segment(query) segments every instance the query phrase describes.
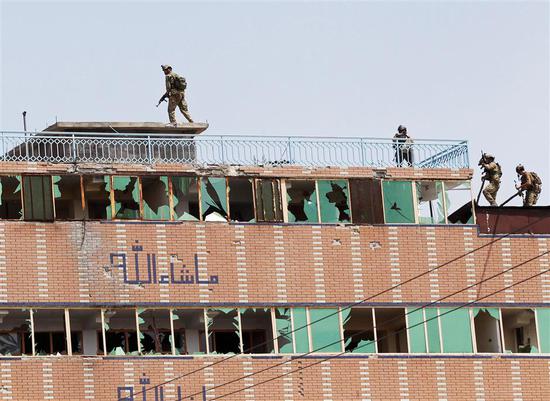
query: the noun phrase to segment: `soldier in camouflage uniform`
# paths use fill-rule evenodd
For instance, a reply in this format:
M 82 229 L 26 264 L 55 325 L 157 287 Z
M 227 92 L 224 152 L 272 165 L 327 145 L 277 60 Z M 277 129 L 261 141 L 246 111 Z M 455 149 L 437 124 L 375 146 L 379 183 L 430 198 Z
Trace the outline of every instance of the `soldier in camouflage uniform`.
M 478 164 L 483 167 L 484 171 L 483 179 L 488 181 L 488 185 L 483 189 L 483 194 L 491 206 L 497 206 L 496 199 L 497 193 L 500 187 L 502 172 L 499 164 L 494 161 L 495 159 L 493 155 L 488 154 L 484 153 Z
M 526 171 L 523 165 L 519 164 L 516 168 L 516 172 L 521 179 L 521 183 L 517 184 L 516 187 L 519 191 L 526 191 L 523 204 L 525 206 L 533 206 L 537 203 L 539 195 L 541 191 L 542 182 L 537 174 L 533 172 Z
M 175 113 L 176 106 L 178 107 L 186 119 L 191 123 L 194 123 L 188 110 L 188 106 L 185 100 L 184 92 L 186 87 L 185 79 L 172 71 L 172 67 L 169 65 L 160 65 L 166 77 L 165 79 L 166 85 L 166 92 L 162 97 L 168 97 L 169 100 L 168 105 L 168 111 L 170 124 L 175 125 L 177 124 Z

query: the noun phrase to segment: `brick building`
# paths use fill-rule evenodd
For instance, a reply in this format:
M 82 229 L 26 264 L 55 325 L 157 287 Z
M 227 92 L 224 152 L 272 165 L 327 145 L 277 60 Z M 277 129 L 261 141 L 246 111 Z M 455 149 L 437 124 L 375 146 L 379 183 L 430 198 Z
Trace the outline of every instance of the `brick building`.
M 60 123 L 35 135 L 4 134 L 0 173 L 0 400 L 341 400 L 550 400 L 550 296 L 549 251 L 550 215 L 546 209 L 474 208 L 466 142 L 415 141 L 410 158 L 395 161 L 396 147 L 390 140 L 348 139 L 215 137 L 197 135 L 207 127 L 198 124 L 177 129 L 134 125 Z

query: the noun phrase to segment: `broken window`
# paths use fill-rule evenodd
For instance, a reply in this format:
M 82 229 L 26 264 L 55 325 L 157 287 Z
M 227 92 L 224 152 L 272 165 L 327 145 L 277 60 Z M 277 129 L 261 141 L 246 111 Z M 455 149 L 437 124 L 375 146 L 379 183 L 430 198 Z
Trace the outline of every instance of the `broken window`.
M 0 219 L 21 219 L 23 212 L 22 212 L 21 189 L 21 176 L 0 176 Z
M 297 180 L 287 180 L 286 183 L 287 202 L 288 218 L 288 222 L 318 222 L 317 198 L 315 181 Z
M 69 220 L 76 219 L 80 220 L 84 218 L 84 213 L 82 204 L 81 187 L 81 177 L 77 175 L 65 175 L 61 176 L 52 176 L 54 196 L 55 203 L 56 219 L 62 219 Z
M 439 313 L 437 308 L 425 308 L 424 312 L 426 324 L 426 328 L 428 351 L 430 353 L 440 353 L 441 349 L 440 326 Z
M 173 310 L 172 315 L 174 331 L 176 354 L 186 355 L 203 354 L 207 352 L 206 348 L 205 333 L 205 324 L 204 309 L 180 309 L 178 310 Z
M 136 329 L 136 313 L 134 309 L 109 309 L 104 311 L 104 323 L 106 347 L 106 353 L 109 355 L 118 355 L 131 354 L 136 355 L 138 352 L 138 343 Z
M 249 308 L 245 309 L 240 309 L 242 331 L 243 349 L 243 353 L 257 354 L 264 353 L 270 353 L 274 352 L 273 339 L 273 330 L 271 316 L 271 310 L 268 308 Z
M 423 309 L 419 308 L 407 308 L 407 325 L 409 344 L 409 348 L 411 353 L 426 353 L 427 351 L 425 323 L 424 324 L 425 319 Z
M 141 177 L 142 187 L 143 207 L 144 219 L 151 220 L 170 220 L 170 211 L 169 190 L 168 177 L 164 176 L 146 176 Z
M 471 185 L 470 181 L 444 181 L 445 193 L 445 198 L 447 213 L 447 221 L 452 224 L 473 224 L 472 202 Z
M 295 343 L 295 353 L 306 353 L 310 351 L 308 329 L 308 325 L 307 312 L 305 308 L 294 308 L 292 312 L 293 316 L 294 337 Z
M 112 185 L 114 201 L 114 219 L 140 219 L 140 193 L 138 177 L 122 176 L 112 176 Z
M 535 312 L 531 309 L 510 309 L 501 309 L 503 329 L 504 338 L 505 352 L 510 353 L 538 353 L 539 349 L 537 335 L 537 329 L 535 319 Z
M 408 352 L 406 325 L 405 310 L 402 308 L 382 308 L 378 309 L 375 309 L 375 314 L 378 350 L 379 353 L 404 353 Z
M 142 354 L 172 354 L 172 336 L 170 310 L 164 309 L 148 309 L 142 310 L 138 309 L 138 319 L 140 335 L 140 350 Z
M 350 179 L 349 184 L 351 201 L 352 219 L 353 223 L 359 224 L 363 223 L 372 224 L 383 224 L 384 220 L 381 184 L 381 180 L 371 179 Z
M 418 217 L 418 222 L 421 224 L 445 224 L 445 217 L 443 195 L 443 186 L 441 181 L 419 181 L 415 182 L 416 190 Z
M 334 352 L 342 352 L 342 343 L 338 308 L 309 308 L 310 322 L 310 327 L 312 343 L 312 351 L 321 353 Z
M 64 310 L 54 309 L 38 309 L 33 311 L 33 323 L 34 331 L 35 355 L 48 355 L 67 354 L 67 344 L 65 322 L 65 315 Z
M 536 312 L 537 320 L 537 327 L 539 335 L 540 345 L 540 352 L 545 353 L 550 353 L 550 308 L 537 308 Z
M 412 183 L 409 181 L 393 181 L 383 180 L 383 187 L 385 223 L 415 223 L 415 217 L 412 192 Z
M 24 219 L 28 220 L 49 221 L 53 221 L 53 209 L 52 186 L 51 176 L 23 176 L 23 188 L 24 210 Z
M 202 219 L 205 221 L 226 221 L 228 216 L 227 209 L 227 202 L 226 179 L 222 177 L 201 177 L 201 205 Z
M 200 220 L 199 201 L 198 181 L 196 177 L 178 176 L 174 177 L 170 177 L 172 188 L 173 215 L 175 220 L 192 221 Z
M 447 353 L 473 353 L 473 345 L 471 332 L 470 313 L 468 309 L 462 308 L 439 308 L 439 319 L 441 328 L 442 348 L 442 352 Z
M 73 354 L 90 355 L 103 355 L 103 340 L 102 333 L 101 310 L 99 309 L 92 310 L 84 309 L 73 309 L 69 311 L 71 334 L 71 346 Z
M 346 180 L 318 180 L 317 183 L 319 191 L 319 195 L 321 222 L 330 223 L 347 223 L 351 222 L 351 214 L 349 202 L 349 195 L 348 184 Z
M 98 220 L 112 218 L 110 191 L 110 176 L 93 176 L 85 175 L 83 178 L 83 187 L 85 203 L 85 219 Z
M 273 179 L 258 179 L 256 182 L 256 206 L 257 220 L 271 222 L 283 221 L 283 216 L 281 202 L 280 185 L 279 180 Z
M 292 316 L 290 308 L 275 308 L 275 321 L 277 333 L 278 352 L 282 354 L 289 354 L 294 353 L 293 341 Z
M 13 309 L 4 309 L 0 311 L 0 355 L 8 356 L 15 355 L 32 355 L 32 339 L 30 319 L 30 314 L 29 310 Z
M 500 329 L 500 313 L 498 308 L 475 308 L 471 311 L 473 312 L 477 352 L 486 353 L 498 353 L 502 352 L 501 336 Z
M 217 309 L 210 309 L 207 311 L 208 325 L 208 340 L 210 353 L 226 354 L 229 353 L 241 353 L 241 342 L 238 316 L 237 309 L 225 308 L 219 308 Z
M 376 353 L 376 345 L 374 333 L 374 328 L 372 308 L 354 307 L 341 310 L 342 315 L 344 340 L 345 351 L 355 353 Z
M 229 211 L 231 220 L 239 222 L 255 222 L 254 203 L 254 196 L 253 192 L 252 179 L 238 177 L 240 178 L 228 178 L 229 194 Z

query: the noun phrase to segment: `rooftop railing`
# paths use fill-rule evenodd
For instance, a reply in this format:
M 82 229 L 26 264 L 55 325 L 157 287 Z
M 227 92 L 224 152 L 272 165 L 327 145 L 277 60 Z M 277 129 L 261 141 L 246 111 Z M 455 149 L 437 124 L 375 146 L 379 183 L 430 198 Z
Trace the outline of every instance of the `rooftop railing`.
M 148 134 L 90 133 L 44 133 L 0 132 L 0 160 L 7 161 L 49 162 L 54 163 L 136 163 L 140 164 L 177 163 L 200 165 L 237 165 L 244 166 L 267 165 L 296 165 L 308 167 L 371 167 L 378 168 L 401 167 L 442 168 L 469 168 L 467 140 L 438 140 L 416 139 L 410 144 L 397 143 L 390 138 L 317 137 L 289 136 L 245 136 L 225 135 L 221 136 L 207 135 L 196 136 Z

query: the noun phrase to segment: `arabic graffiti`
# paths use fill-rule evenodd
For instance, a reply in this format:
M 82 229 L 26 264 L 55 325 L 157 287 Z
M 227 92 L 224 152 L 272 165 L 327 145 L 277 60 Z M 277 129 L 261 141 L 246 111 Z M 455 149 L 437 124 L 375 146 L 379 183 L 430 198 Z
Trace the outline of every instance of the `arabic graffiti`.
M 143 252 L 143 246 L 139 244 L 139 241 L 135 241 L 135 243 L 132 247 L 133 254 L 133 268 L 128 266 L 132 258 L 125 253 L 110 253 L 109 261 L 112 267 L 122 269 L 124 283 L 141 285 L 146 284 L 157 284 L 164 285 L 171 284 L 178 285 L 183 284 L 187 285 L 198 284 L 206 284 L 208 285 L 219 284 L 219 277 L 216 275 L 212 275 L 208 278 L 201 279 L 199 273 L 199 266 L 197 253 L 194 256 L 194 270 L 192 274 L 183 262 L 178 268 L 175 263 L 180 263 L 177 254 L 170 254 L 170 274 L 157 274 L 157 256 L 153 253 L 146 253 L 147 271 L 147 279 L 140 267 L 140 253 Z M 135 278 L 130 278 L 131 274 Z
M 164 386 L 160 385 L 153 388 L 146 388 L 150 383 L 150 378 L 143 374 L 139 381 L 142 386 L 140 391 L 135 393 L 136 396 L 141 396 L 141 401 L 153 401 L 152 392 L 154 392 L 154 401 L 164 401 Z M 117 389 L 117 401 L 138 401 L 138 398 L 134 398 L 134 386 L 119 386 Z M 177 395 L 176 401 L 183 401 L 182 392 L 182 388 L 179 384 L 176 389 Z M 206 401 L 206 387 L 202 385 L 202 401 Z M 146 398 L 149 392 L 150 397 Z M 190 400 L 195 399 L 192 396 Z

